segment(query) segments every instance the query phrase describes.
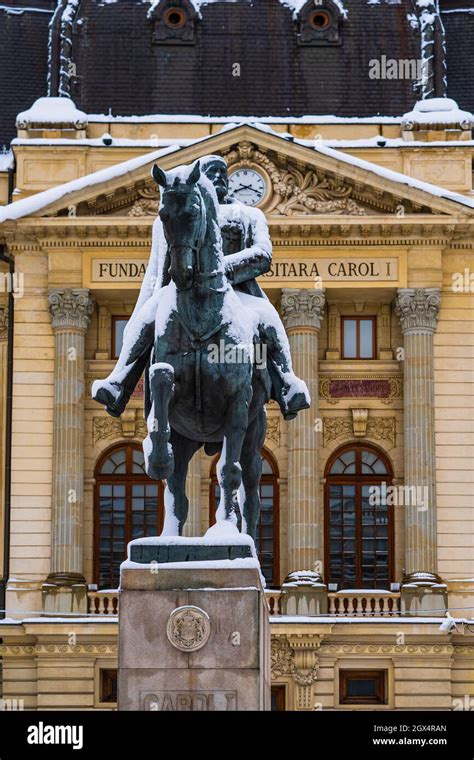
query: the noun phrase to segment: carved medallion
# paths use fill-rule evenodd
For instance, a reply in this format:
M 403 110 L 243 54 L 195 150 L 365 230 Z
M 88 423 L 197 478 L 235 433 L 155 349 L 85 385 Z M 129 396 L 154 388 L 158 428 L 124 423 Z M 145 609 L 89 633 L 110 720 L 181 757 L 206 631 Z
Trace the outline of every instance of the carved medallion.
M 196 651 L 202 648 L 207 642 L 211 633 L 210 619 L 206 612 L 195 606 L 188 605 L 177 608 L 171 614 L 167 626 L 167 635 L 168 639 L 173 646 L 181 651 L 188 652 Z

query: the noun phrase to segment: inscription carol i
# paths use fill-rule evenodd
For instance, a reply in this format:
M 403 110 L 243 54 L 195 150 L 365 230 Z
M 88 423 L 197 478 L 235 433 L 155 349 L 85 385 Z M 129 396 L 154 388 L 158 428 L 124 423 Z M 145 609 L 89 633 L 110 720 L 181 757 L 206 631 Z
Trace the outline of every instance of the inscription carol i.
M 211 690 L 213 691 L 198 691 L 194 692 L 178 691 L 158 691 L 146 694 L 141 693 L 141 709 L 148 711 L 237 711 L 237 691 Z
M 284 280 L 313 281 L 317 276 L 327 282 L 368 281 L 397 281 L 399 277 L 399 263 L 396 257 L 384 258 L 355 258 L 274 259 L 270 270 L 262 276 L 262 280 Z M 92 259 L 91 266 L 91 282 L 87 284 L 110 282 L 132 283 L 141 282 L 146 270 L 146 260 L 136 259 L 129 261 L 118 259 Z

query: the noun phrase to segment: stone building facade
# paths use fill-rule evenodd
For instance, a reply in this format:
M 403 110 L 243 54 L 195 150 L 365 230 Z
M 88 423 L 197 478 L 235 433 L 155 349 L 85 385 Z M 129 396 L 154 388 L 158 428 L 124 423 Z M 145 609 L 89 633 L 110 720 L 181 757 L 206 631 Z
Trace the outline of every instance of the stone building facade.
M 269 403 L 258 548 L 265 577 L 272 631 L 272 679 L 275 710 L 472 709 L 474 705 L 474 610 L 473 435 L 473 274 L 472 115 L 445 98 L 435 107 L 417 107 L 400 117 L 291 116 L 234 119 L 199 115 L 124 117 L 88 116 L 86 104 L 44 99 L 18 116 L 12 162 L 0 163 L 0 244 L 2 248 L 0 302 L 0 513 L 5 540 L 0 545 L 6 618 L 0 621 L 3 699 L 30 709 L 114 709 L 117 660 L 118 569 L 130 538 L 159 531 L 163 515 L 163 485 L 146 480 L 140 452 L 145 429 L 140 385 L 120 419 L 109 417 L 90 397 L 91 383 L 110 372 L 148 260 L 159 196 L 149 174 L 155 161 L 166 170 L 212 153 L 225 157 L 231 177 L 238 170 L 256 173 L 266 189 L 258 204 L 266 216 L 273 245 L 273 269 L 259 281 L 281 316 L 290 342 L 296 373 L 307 381 L 313 407 L 286 423 L 273 403 Z M 192 509 L 186 531 L 201 535 L 212 521 L 216 495 L 215 461 L 202 453 L 193 459 L 187 484 Z M 440 630 L 448 610 L 455 621 Z

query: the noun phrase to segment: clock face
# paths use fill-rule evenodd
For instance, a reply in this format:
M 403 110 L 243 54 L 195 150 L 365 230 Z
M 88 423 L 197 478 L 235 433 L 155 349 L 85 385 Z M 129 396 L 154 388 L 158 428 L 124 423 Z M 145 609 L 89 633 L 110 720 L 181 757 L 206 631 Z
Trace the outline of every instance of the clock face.
M 266 182 L 262 175 L 256 170 L 249 168 L 240 168 L 232 173 L 229 177 L 229 186 L 230 194 L 234 196 L 246 205 L 255 206 L 263 199 L 266 193 Z

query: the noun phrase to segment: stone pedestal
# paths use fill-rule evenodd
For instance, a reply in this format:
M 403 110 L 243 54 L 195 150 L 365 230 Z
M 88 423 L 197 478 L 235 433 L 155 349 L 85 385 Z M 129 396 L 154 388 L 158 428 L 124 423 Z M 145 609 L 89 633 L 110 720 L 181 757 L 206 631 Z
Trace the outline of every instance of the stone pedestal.
M 258 562 L 255 558 L 196 561 L 166 562 L 166 546 L 158 544 L 160 560 L 141 564 L 130 560 L 122 565 L 119 625 L 118 709 L 148 711 L 211 711 L 270 710 L 270 644 L 269 617 L 263 590 Z M 170 547 L 169 558 L 173 560 L 179 548 L 183 556 L 190 556 L 188 542 L 195 556 L 199 555 L 198 539 L 183 539 L 178 546 Z M 134 541 L 135 551 L 130 554 L 137 558 L 143 553 Z M 144 545 L 147 559 L 153 551 L 149 542 Z M 231 557 L 231 546 L 223 551 Z

